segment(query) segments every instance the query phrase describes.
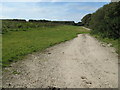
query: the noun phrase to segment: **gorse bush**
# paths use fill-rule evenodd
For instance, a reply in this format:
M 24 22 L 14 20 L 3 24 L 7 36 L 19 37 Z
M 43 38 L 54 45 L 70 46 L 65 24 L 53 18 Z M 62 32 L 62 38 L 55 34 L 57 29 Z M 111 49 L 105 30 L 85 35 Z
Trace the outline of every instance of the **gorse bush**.
M 82 22 L 85 26 L 90 28 L 92 29 L 91 33 L 100 35 L 101 37 L 105 38 L 105 37 L 109 38 L 118 39 L 120 35 L 120 2 L 112 2 L 109 4 L 105 5 L 101 8 L 96 11 L 95 13 L 86 15 L 87 16 L 83 17 Z

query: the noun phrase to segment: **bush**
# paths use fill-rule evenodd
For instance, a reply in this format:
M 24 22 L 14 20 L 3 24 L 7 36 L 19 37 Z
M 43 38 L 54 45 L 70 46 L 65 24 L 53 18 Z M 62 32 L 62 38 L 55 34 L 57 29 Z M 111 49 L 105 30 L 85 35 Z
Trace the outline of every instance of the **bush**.
M 98 34 L 102 37 L 106 37 L 116 39 L 118 39 L 120 35 L 119 31 L 120 33 L 120 2 L 112 2 L 109 4 L 105 5 L 101 8 L 96 11 L 95 13 L 86 15 L 87 16 L 83 17 L 82 22 L 84 25 L 92 29 L 93 29 L 91 33 Z

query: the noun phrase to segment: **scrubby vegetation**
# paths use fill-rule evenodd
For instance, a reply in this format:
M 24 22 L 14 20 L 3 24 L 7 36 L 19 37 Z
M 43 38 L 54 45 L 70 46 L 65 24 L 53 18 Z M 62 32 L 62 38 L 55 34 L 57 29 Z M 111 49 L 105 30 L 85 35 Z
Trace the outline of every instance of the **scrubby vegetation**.
M 120 1 L 118 2 L 112 2 L 106 5 L 105 5 L 96 11 L 95 13 L 89 14 L 83 17 L 82 22 L 84 25 L 85 26 L 92 29 L 91 32 L 91 34 L 96 36 L 97 35 L 98 35 L 97 38 L 98 36 L 100 40 L 100 37 L 102 41 L 103 39 L 103 41 L 112 43 L 115 47 L 118 46 L 119 46 L 120 29 Z M 116 41 L 116 44 L 111 42 L 112 41 L 114 41 L 112 40 Z M 119 50 L 118 47 L 115 49 Z
M 12 62 L 22 59 L 24 56 L 33 52 L 44 50 L 44 49 L 53 45 L 64 41 L 69 40 L 77 36 L 78 33 L 88 33 L 88 31 L 87 31 L 81 27 L 69 25 L 55 23 L 47 22 L 48 23 L 44 22 L 40 23 L 41 22 L 32 22 L 20 21 L 16 21 L 4 20 L 3 23 L 3 36 L 2 34 L 3 40 L 3 45 L 2 52 L 3 50 L 2 57 L 3 66 L 7 66 Z
M 101 35 L 103 37 L 105 37 L 117 39 L 118 39 L 120 35 L 119 31 L 120 33 L 120 2 L 113 2 L 111 3 L 106 5 L 96 11 L 95 13 L 86 15 L 82 20 L 83 24 L 88 27 L 92 29 L 93 29 L 92 32 L 93 33 Z
M 37 28 L 42 27 L 40 28 L 49 27 L 53 27 L 61 25 L 74 25 L 75 24 L 74 21 L 55 21 L 41 20 L 30 20 L 27 22 L 26 20 L 18 19 L 4 19 L 6 20 L 2 20 L 3 25 L 2 26 L 2 32 L 3 34 L 10 31 L 21 31 L 22 30 L 23 31 L 30 30 L 30 28 Z

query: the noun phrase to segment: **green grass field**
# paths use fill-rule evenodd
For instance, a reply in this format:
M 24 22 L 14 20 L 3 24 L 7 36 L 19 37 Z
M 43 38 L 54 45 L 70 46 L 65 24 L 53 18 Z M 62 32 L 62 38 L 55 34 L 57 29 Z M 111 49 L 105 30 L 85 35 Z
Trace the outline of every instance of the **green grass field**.
M 77 34 L 84 33 L 88 33 L 90 32 L 86 30 L 81 27 L 77 26 L 63 25 L 59 25 L 61 26 L 49 27 L 44 27 L 30 28 L 30 30 L 22 31 L 23 30 L 19 31 L 10 31 L 4 34 L 3 33 L 2 40 L 3 40 L 2 42 L 3 46 L 2 51 L 2 64 L 5 68 L 5 66 L 9 66 L 11 62 L 15 62 L 15 61 L 23 59 L 25 55 L 32 53 L 32 52 L 41 51 L 51 46 L 59 43 L 62 42 L 69 40 L 77 36 Z

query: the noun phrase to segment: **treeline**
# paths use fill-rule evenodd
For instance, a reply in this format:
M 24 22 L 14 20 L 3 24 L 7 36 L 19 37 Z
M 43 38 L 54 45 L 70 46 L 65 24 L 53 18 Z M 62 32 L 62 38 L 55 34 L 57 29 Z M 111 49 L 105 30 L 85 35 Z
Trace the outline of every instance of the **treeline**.
M 47 22 L 51 23 L 64 24 L 71 25 L 75 25 L 75 22 L 73 21 L 56 21 L 44 20 L 35 20 L 29 19 L 31 20 L 27 21 L 24 19 L 2 19 L 2 21 L 10 21 L 23 22 L 34 22 L 43 23 L 47 23 Z
M 120 1 L 118 2 L 112 2 L 106 5 L 105 5 L 99 9 L 94 13 L 92 14 L 88 14 L 85 16 L 84 16 L 82 20 L 81 19 L 83 25 L 87 27 L 92 29 L 91 33 L 100 35 L 101 37 L 105 38 L 105 37 L 109 38 L 118 39 L 120 35 Z
M 73 21 L 55 21 L 43 20 L 29 20 L 29 22 L 48 22 L 60 24 L 64 24 L 71 25 L 75 25 L 75 22 Z

